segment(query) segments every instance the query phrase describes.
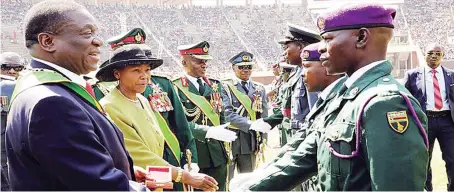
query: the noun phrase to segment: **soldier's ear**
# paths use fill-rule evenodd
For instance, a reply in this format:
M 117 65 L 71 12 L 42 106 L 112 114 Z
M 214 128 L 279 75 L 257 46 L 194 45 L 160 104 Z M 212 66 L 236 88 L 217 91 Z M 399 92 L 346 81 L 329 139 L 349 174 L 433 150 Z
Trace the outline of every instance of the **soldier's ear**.
M 356 48 L 364 48 L 366 45 L 369 39 L 370 35 L 370 30 L 366 28 L 362 28 L 358 30 L 357 35 Z
M 184 68 L 185 67 L 187 66 L 187 65 L 185 60 L 183 58 L 181 62 Z

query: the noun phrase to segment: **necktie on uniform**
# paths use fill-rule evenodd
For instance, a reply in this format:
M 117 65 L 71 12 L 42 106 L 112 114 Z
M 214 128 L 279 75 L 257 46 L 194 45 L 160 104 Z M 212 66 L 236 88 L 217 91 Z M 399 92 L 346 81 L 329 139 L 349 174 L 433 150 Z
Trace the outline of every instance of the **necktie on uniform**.
M 443 107 L 442 99 L 440 89 L 438 80 L 436 76 L 437 71 L 433 69 L 432 71 L 431 69 L 433 80 L 434 93 L 435 107 L 438 111 L 439 110 Z
M 245 81 L 241 81 L 242 86 L 243 88 L 246 92 L 247 95 L 249 92 L 248 87 L 247 89 L 248 85 L 247 83 L 249 82 Z
M 199 78 L 198 77 L 197 82 L 199 85 L 199 91 L 200 95 L 203 95 L 205 91 L 205 88 L 203 83 L 202 82 L 201 78 Z

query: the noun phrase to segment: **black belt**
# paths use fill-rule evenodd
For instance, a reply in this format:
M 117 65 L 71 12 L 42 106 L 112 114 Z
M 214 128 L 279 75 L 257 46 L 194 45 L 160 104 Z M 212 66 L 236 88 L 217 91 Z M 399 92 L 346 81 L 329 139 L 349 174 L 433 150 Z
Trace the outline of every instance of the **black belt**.
M 450 110 L 446 110 L 444 111 L 426 111 L 426 115 L 429 117 L 438 117 L 449 116 L 451 115 L 451 111 Z

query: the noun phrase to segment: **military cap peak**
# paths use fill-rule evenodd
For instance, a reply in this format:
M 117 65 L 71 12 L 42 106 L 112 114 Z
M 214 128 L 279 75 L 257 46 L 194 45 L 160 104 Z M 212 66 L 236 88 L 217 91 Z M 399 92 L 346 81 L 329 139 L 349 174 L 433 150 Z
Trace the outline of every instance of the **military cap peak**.
M 210 60 L 213 59 L 212 56 L 209 55 L 209 51 L 210 45 L 207 41 L 202 41 L 202 42 L 194 44 L 186 45 L 181 45 L 176 48 L 180 51 L 180 55 L 189 55 L 194 57 L 198 59 L 206 60 Z
M 229 61 L 233 65 L 252 65 L 253 63 L 253 54 L 246 51 L 243 51 L 239 53 L 232 57 Z
M 310 44 L 315 43 L 321 41 L 321 38 L 316 31 L 309 29 L 308 28 L 296 25 L 296 24 L 289 23 L 287 24 L 288 28 L 288 35 L 286 35 L 285 39 L 279 41 L 280 44 L 285 44 L 291 42 L 298 41 L 305 42 Z
M 108 39 L 106 42 L 110 45 L 112 49 L 123 45 L 130 44 L 141 44 L 145 43 L 146 38 L 146 34 L 144 30 L 140 28 L 135 28 L 131 30 L 118 35 Z

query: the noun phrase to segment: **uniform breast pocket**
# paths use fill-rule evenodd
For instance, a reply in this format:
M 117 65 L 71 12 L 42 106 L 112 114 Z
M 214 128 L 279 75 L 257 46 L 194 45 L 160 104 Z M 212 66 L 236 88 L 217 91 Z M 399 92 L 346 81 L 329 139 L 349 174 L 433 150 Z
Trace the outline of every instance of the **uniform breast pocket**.
M 352 165 L 351 164 L 351 158 L 344 158 L 350 156 L 355 149 L 355 140 L 354 135 L 355 131 L 355 123 L 351 122 L 341 122 L 339 123 L 335 123 L 328 126 L 325 131 L 325 143 L 324 147 L 329 151 L 329 159 L 330 173 L 334 176 L 341 176 L 345 177 L 346 175 L 350 174 Z

